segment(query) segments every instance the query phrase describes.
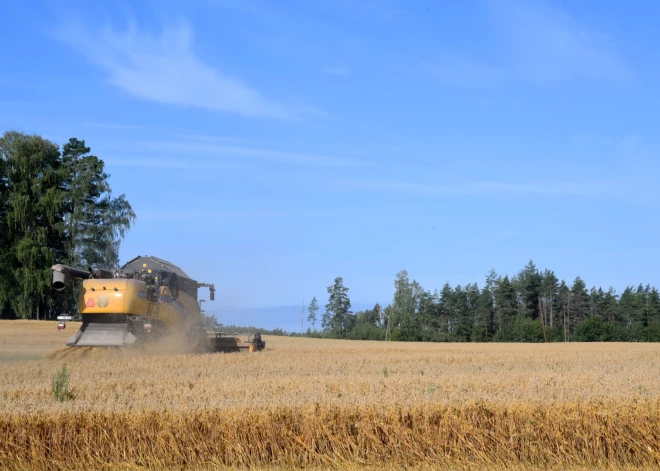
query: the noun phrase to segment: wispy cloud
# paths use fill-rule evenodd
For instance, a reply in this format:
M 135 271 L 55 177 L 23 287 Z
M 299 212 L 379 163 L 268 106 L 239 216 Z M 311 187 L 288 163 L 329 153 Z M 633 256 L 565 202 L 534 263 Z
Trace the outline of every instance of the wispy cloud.
M 522 80 L 539 83 L 560 81 L 576 77 L 599 78 L 621 80 L 630 78 L 632 74 L 617 54 L 609 37 L 586 28 L 561 10 L 538 3 L 515 0 L 497 0 L 489 3 L 492 7 L 493 32 L 498 42 L 506 47 L 497 54 L 504 60 L 490 63 L 465 57 L 458 58 L 445 57 L 429 67 L 430 72 L 439 79 L 449 83 L 475 87 L 498 84 L 505 81 Z
M 205 63 L 193 53 L 193 31 L 185 22 L 175 27 L 167 26 L 158 34 L 140 32 L 133 23 L 124 31 L 117 31 L 110 25 L 96 29 L 88 28 L 78 21 L 69 21 L 58 28 L 53 34 L 55 38 L 65 42 L 85 56 L 88 60 L 106 71 L 112 84 L 137 97 L 162 103 L 202 108 L 237 114 L 244 116 L 283 119 L 295 119 L 308 114 L 318 115 L 323 113 L 312 107 L 288 106 L 267 98 L 257 90 L 238 78 L 227 75 Z

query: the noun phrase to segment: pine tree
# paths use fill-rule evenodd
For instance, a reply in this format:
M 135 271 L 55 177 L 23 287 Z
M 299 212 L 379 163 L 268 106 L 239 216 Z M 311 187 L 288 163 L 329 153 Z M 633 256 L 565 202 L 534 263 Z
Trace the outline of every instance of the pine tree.
M 605 321 L 612 323 L 618 321 L 618 308 L 616 290 L 611 286 L 603 298 L 601 309 L 602 316 Z
M 632 329 L 632 326 L 637 315 L 636 310 L 635 295 L 631 286 L 627 286 L 621 294 L 618 305 L 618 319 L 622 327 L 628 330 Z
M 589 308 L 588 317 L 592 317 L 601 316 L 601 308 L 605 295 L 601 288 L 592 287 L 589 293 Z
M 652 288 L 649 293 L 648 298 L 648 320 L 649 324 L 660 324 L 660 294 L 656 288 Z
M 569 313 L 569 332 L 572 334 L 577 326 L 578 325 L 587 318 L 589 311 L 589 296 L 587 292 L 585 282 L 578 276 L 574 281 L 571 290 L 571 299 Z
M 521 314 L 532 319 L 538 319 L 540 311 L 539 304 L 539 298 L 541 294 L 542 281 L 542 277 L 531 259 L 529 262 L 518 275 L 517 278 L 520 291 L 520 302 L 522 310 Z
M 460 316 L 459 335 L 462 341 L 469 342 L 472 337 L 478 317 L 478 301 L 480 293 L 477 283 L 470 283 L 465 286 L 463 293 L 464 299 L 464 306 Z
M 446 336 L 452 334 L 453 330 L 451 322 L 451 313 L 453 309 L 453 304 L 454 292 L 449 284 L 450 283 L 445 283 L 441 291 L 438 302 L 438 307 L 440 322 L 439 331 Z
M 331 332 L 338 338 L 345 338 L 354 321 L 351 310 L 351 303 L 348 294 L 349 288 L 344 287 L 342 277 L 336 277 L 333 285 L 327 288 L 329 296 L 326 306 L 326 312 L 323 317 L 323 328 Z
M 135 219 L 135 214 L 123 194 L 116 198 L 112 197 L 108 174 L 104 172 L 104 162 L 95 156 L 89 155 L 90 148 L 85 145 L 85 141 L 72 138 L 63 146 L 62 165 L 67 208 L 66 223 L 67 247 L 67 263 L 76 266 L 88 267 L 94 264 L 110 268 L 115 268 L 119 261 L 119 244 Z
M 553 329 L 556 325 L 556 313 L 560 305 L 558 297 L 559 284 L 559 280 L 552 271 L 546 269 L 543 274 L 541 284 L 541 304 L 540 309 L 544 324 Z
M 482 290 L 477 300 L 477 322 L 472 340 L 478 342 L 490 341 L 495 330 L 495 318 L 494 301 L 493 296 L 487 285 Z
M 308 314 L 307 320 L 312 323 L 313 330 L 316 331 L 315 324 L 317 317 L 317 312 L 319 308 L 317 300 L 315 296 L 314 296 L 311 301 L 308 307 L 308 311 L 309 315 Z
M 438 326 L 438 305 L 437 307 L 435 296 L 427 291 L 423 291 L 419 298 L 418 314 L 419 320 L 419 336 L 421 341 L 435 340 L 437 338 Z
M 517 313 L 517 308 L 516 293 L 507 275 L 503 279 L 499 279 L 497 283 L 494 295 L 496 303 L 496 307 L 498 331 L 502 334 L 510 324 Z
M 492 293 L 495 291 L 496 286 L 498 279 L 497 272 L 493 269 L 492 268 L 486 276 L 486 279 L 485 288 Z
M 454 332 L 454 340 L 462 342 L 466 341 L 466 336 L 469 335 L 468 331 L 469 331 L 467 318 L 469 317 L 469 309 L 467 303 L 467 297 L 462 285 L 457 285 L 454 289 L 454 294 L 453 299 L 454 303 L 452 315 L 452 323 L 455 327 Z
M 637 288 L 635 295 L 635 317 L 634 322 L 640 326 L 645 327 L 648 325 L 648 303 L 647 298 L 650 291 L 650 286 L 644 287 L 641 283 Z

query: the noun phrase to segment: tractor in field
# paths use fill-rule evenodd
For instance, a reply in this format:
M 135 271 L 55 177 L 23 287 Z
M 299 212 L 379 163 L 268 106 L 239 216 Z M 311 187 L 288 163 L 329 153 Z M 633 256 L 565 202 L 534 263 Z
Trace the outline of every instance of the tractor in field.
M 137 256 L 117 270 L 110 270 L 91 267 L 87 270 L 57 264 L 52 267 L 54 290 L 64 291 L 74 279 L 83 279 L 77 304 L 83 326 L 65 342 L 68 347 L 127 347 L 144 344 L 173 335 L 184 335 L 188 343 L 198 351 L 260 351 L 266 346 L 258 333 L 247 337 L 236 334 L 227 334 L 207 330 L 205 320 L 198 299 L 198 289 L 209 288 L 210 301 L 215 299 L 215 288 L 213 284 L 197 282 L 189 277 L 183 270 L 169 262 L 153 256 Z

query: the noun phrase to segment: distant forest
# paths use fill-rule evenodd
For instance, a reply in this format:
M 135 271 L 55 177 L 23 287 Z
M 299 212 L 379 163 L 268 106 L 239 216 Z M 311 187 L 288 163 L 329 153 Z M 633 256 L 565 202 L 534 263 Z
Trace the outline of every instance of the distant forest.
M 433 292 L 424 290 L 416 280 L 411 281 L 405 270 L 398 273 L 394 282 L 394 294 L 392 303 L 385 307 L 376 304 L 373 309 L 352 313 L 348 290 L 341 277 L 335 279 L 334 284 L 328 287 L 329 300 L 321 317 L 317 317 L 319 309 L 315 297 L 310 304 L 307 319 L 312 325 L 305 335 L 315 337 L 378 340 L 446 342 L 504 342 L 635 341 L 653 342 L 660 341 L 660 294 L 657 289 L 648 285 L 628 286 L 618 295 L 614 289 L 590 288 L 579 276 L 569 285 L 556 277 L 552 270 L 540 271 L 531 260 L 518 274 L 512 277 L 499 275 L 492 269 L 481 288 L 476 283 L 453 287 L 448 283 Z M 315 329 L 320 320 L 320 330 Z

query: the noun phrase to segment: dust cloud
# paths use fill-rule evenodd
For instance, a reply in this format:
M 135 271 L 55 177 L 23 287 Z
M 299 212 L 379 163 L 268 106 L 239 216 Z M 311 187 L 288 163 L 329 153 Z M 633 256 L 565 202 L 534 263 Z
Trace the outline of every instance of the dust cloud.
M 192 333 L 172 334 L 131 346 L 117 347 L 118 346 L 104 347 L 76 346 L 61 348 L 47 356 L 48 359 L 74 361 L 96 358 L 118 359 L 145 356 L 171 355 L 210 353 L 211 349 L 204 332 Z

